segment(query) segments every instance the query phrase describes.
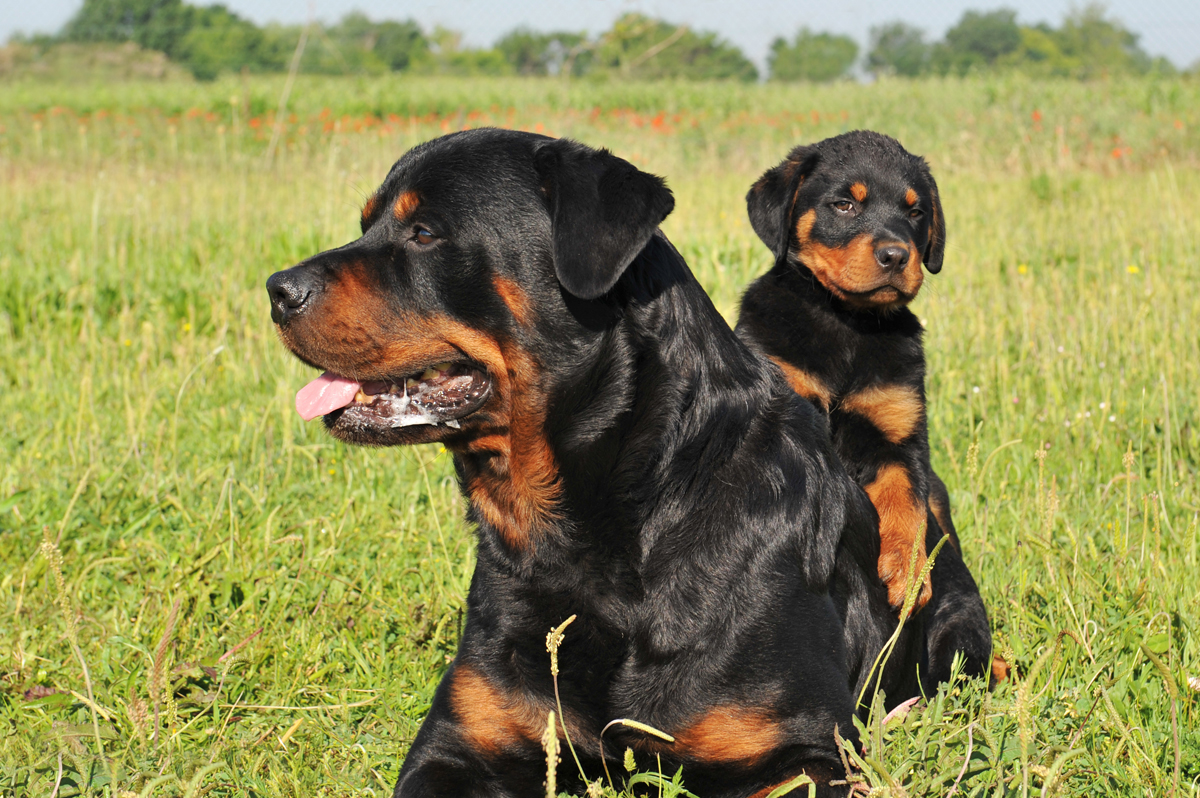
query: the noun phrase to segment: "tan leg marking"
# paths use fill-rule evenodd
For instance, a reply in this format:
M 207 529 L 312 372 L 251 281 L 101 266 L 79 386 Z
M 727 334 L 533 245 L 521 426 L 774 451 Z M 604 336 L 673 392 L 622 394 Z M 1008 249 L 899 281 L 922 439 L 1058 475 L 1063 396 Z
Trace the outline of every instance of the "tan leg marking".
M 784 739 L 783 729 L 773 715 L 762 709 L 723 705 L 714 708 L 674 735 L 677 740 L 671 749 L 686 758 L 707 762 L 736 763 L 752 764 L 774 751 Z
M 940 496 L 931 495 L 929 501 L 929 506 L 942 535 L 949 534 L 952 528 L 949 507 L 945 505 Z M 960 546 L 953 536 L 947 541 L 961 552 Z
M 877 572 L 888 588 L 889 602 L 895 609 L 902 606 L 909 588 L 927 559 L 923 536 L 927 510 L 917 502 L 913 494 L 911 478 L 903 465 L 891 464 L 879 468 L 875 480 L 864 488 L 879 515 L 880 553 Z M 927 577 L 919 592 L 913 611 L 917 611 L 927 603 L 931 595 L 931 580 Z M 914 545 L 917 549 L 916 561 L 911 571 L 909 565 Z
M 1009 678 L 1011 667 L 1003 657 L 997 654 L 993 656 L 991 669 L 992 673 L 992 677 L 995 683 L 1005 682 Z

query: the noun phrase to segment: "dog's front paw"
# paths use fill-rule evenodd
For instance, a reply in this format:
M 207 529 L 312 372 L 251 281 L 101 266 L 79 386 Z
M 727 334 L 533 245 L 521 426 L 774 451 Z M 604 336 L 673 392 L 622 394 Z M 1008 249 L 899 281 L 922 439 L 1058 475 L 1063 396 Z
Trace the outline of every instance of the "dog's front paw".
M 889 604 L 896 610 L 902 608 L 909 593 L 927 561 L 927 557 L 924 551 L 920 551 L 913 562 L 911 550 L 894 549 L 890 551 L 882 551 L 878 564 L 879 578 L 887 585 Z M 932 595 L 931 575 L 927 574 L 919 589 L 912 610 L 913 614 L 919 611 L 928 603 Z

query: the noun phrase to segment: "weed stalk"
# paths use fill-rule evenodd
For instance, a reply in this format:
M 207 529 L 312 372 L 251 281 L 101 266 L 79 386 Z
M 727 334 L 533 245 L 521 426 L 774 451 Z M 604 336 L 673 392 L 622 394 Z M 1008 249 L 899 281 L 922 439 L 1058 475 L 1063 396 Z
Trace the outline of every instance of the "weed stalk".
M 554 798 L 557 794 L 556 776 L 557 766 L 560 756 L 560 751 L 556 727 L 555 714 L 552 709 L 548 714 L 547 726 L 542 739 L 543 747 L 546 753 L 547 770 L 546 787 L 546 798 Z
M 54 580 L 56 595 L 55 603 L 59 606 L 64 620 L 65 632 L 70 647 L 81 668 L 87 693 L 91 720 L 98 757 L 105 765 L 109 772 L 111 789 L 115 789 L 116 785 L 115 765 L 106 757 L 99 724 L 98 712 L 90 672 L 79 645 L 77 621 L 74 608 L 68 593 L 62 568 L 63 561 L 61 552 L 57 544 L 50 539 L 49 528 L 43 525 L 43 540 L 40 549 L 48 564 Z
M 551 669 L 556 705 L 561 723 L 564 738 L 580 773 L 581 778 L 586 784 L 587 778 L 569 735 L 563 713 L 558 682 L 559 667 L 558 662 L 558 650 L 564 639 L 565 629 L 578 617 L 573 614 L 557 627 L 551 630 L 547 635 L 546 646 L 551 658 Z

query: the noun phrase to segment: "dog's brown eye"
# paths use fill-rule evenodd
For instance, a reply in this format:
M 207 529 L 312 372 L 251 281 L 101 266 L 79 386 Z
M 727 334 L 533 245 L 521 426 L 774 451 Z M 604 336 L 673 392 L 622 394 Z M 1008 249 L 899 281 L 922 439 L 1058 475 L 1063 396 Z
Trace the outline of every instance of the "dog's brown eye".
M 854 211 L 854 203 L 843 200 L 832 203 L 833 207 L 840 213 L 849 213 Z
M 419 228 L 415 235 L 415 239 L 419 244 L 426 245 L 432 244 L 436 239 L 433 233 L 427 229 L 423 228 Z
M 925 213 L 919 208 L 915 208 L 909 211 L 909 217 L 913 219 L 917 219 L 921 218 Z

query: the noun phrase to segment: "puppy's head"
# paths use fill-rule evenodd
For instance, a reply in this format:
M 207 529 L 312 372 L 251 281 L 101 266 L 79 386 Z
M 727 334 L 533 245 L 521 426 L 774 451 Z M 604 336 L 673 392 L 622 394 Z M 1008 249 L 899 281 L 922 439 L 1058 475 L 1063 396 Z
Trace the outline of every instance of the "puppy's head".
M 297 394 L 297 410 L 308 419 L 321 416 L 335 437 L 359 444 L 388 445 L 439 441 L 465 450 L 475 444 L 506 457 L 542 433 L 551 374 L 546 360 L 569 357 L 581 327 L 567 305 L 601 297 L 615 285 L 674 205 L 661 180 L 612 155 L 573 142 L 518 132 L 486 129 L 453 134 L 420 145 L 403 156 L 362 209 L 362 237 L 273 275 L 267 282 L 272 316 L 283 343 L 303 361 L 327 372 Z
M 894 139 L 871 131 L 855 131 L 794 149 L 785 161 L 763 174 L 747 194 L 748 212 L 754 229 L 779 260 L 785 257 L 807 269 L 837 299 L 856 309 L 886 312 L 905 305 L 915 297 L 923 281 L 921 262 L 932 274 L 941 271 L 945 241 L 944 219 L 936 184 L 924 159 L 909 153 Z

